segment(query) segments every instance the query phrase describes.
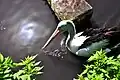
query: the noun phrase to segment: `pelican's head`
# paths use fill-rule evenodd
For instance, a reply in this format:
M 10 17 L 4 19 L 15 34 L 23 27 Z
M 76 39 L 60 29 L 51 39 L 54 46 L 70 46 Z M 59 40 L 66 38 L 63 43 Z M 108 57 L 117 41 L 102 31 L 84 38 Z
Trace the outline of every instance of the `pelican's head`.
M 57 27 L 60 32 L 64 32 L 69 31 L 69 30 L 72 26 L 73 29 L 75 26 L 73 22 L 74 21 L 68 20 L 64 20 L 60 22 L 59 23 Z
M 74 21 L 68 20 L 64 20 L 60 22 L 59 23 L 57 26 L 57 27 L 51 36 L 42 48 L 43 49 L 56 37 L 59 33 L 63 33 L 68 31 L 73 28 L 75 28 L 75 26 L 73 22 Z

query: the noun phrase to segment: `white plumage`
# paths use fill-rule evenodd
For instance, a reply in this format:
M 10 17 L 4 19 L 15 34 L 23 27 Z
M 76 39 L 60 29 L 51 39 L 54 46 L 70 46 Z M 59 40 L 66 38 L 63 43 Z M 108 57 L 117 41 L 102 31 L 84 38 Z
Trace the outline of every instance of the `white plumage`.
M 73 39 L 72 41 L 71 39 L 70 46 L 71 52 L 75 53 L 76 52 L 78 51 L 79 47 L 83 44 L 85 40 L 89 38 L 90 37 L 82 36 L 78 36 L 79 33 L 75 35 Z

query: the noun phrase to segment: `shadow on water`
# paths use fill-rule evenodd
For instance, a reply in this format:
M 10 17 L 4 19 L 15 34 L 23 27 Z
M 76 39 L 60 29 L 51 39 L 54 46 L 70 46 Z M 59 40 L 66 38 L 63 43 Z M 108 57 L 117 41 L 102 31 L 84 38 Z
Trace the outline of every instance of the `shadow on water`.
M 55 29 L 58 22 L 53 14 L 53 13 L 48 6 L 46 2 L 47 1 L 39 0 L 0 0 L 0 52 L 3 52 L 3 55 L 7 56 L 11 56 L 15 61 L 17 61 L 24 58 L 25 56 L 30 55 L 39 54 L 37 58 L 37 60 L 41 60 L 45 67 L 43 68 L 44 73 L 42 76 L 38 76 L 37 79 L 38 80 L 72 80 L 74 76 L 75 77 L 78 72 L 81 72 L 80 68 L 86 59 L 82 57 L 78 57 L 69 52 L 66 53 L 68 54 L 63 57 L 65 58 L 59 58 L 52 56 L 46 56 L 40 49 L 51 35 L 54 30 Z M 88 27 L 94 27 L 98 26 L 95 24 L 101 23 L 102 19 L 100 18 L 96 18 L 96 15 L 99 16 L 99 12 L 98 14 L 97 12 L 96 6 L 100 7 L 97 5 L 94 5 L 94 2 L 96 2 L 96 4 L 100 4 L 95 1 L 99 1 L 97 0 L 90 0 L 92 4 L 95 8 L 95 13 L 93 13 L 92 19 L 91 21 L 89 20 L 82 22 L 81 21 L 81 25 L 76 25 L 77 32 L 78 32 Z M 62 37 L 63 36 L 58 36 L 55 40 L 51 42 L 51 43 L 46 50 L 53 51 L 60 48 L 60 41 Z

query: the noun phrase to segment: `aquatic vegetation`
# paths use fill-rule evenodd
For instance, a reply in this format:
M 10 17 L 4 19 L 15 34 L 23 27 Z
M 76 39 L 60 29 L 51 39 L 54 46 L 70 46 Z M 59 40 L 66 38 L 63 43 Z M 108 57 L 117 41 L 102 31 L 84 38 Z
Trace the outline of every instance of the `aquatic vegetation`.
M 39 68 L 39 64 L 42 62 L 37 62 L 33 59 L 35 59 L 37 55 L 29 57 L 29 56 L 24 59 L 26 60 L 21 60 L 21 61 L 16 63 L 16 62 L 13 61 L 11 57 L 4 57 L 0 52 L 0 80 L 36 80 L 35 77 L 35 75 L 42 74 L 42 72 L 40 72 L 43 67 L 44 66 L 40 67 Z
M 89 58 L 87 62 L 89 62 L 85 65 L 85 69 L 79 76 L 78 74 L 78 79 L 74 79 L 77 80 L 120 80 L 120 57 L 119 55 L 116 59 L 114 56 L 110 57 L 108 57 L 106 56 L 106 52 L 102 50 L 98 51 L 97 50 L 95 54 L 94 54 Z

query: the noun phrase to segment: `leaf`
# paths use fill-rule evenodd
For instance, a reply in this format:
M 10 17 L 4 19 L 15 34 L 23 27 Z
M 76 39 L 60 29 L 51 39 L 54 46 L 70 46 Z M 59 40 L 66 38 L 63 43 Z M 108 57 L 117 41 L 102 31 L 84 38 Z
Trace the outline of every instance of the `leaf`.
M 34 59 L 35 59 L 37 55 L 33 56 L 29 56 L 23 60 L 20 61 L 22 62 L 14 62 L 11 57 L 7 56 L 9 57 L 4 58 L 2 54 L 0 54 L 0 80 L 36 80 L 31 78 L 34 76 L 40 74 L 44 73 L 40 71 L 42 70 L 40 69 L 43 69 L 43 65 L 42 67 L 38 66 L 41 62 L 41 61 L 36 62 Z
M 99 69 L 104 73 L 107 73 L 107 71 L 103 69 Z
M 35 74 L 43 74 L 43 72 L 38 72 Z
M 3 55 L 0 53 L 0 62 L 2 63 L 4 59 Z
M 5 74 L 11 72 L 11 70 L 10 69 L 6 69 L 4 72 Z
M 11 58 L 12 57 L 8 57 L 4 59 L 6 60 L 2 63 L 5 65 L 6 64 L 11 64 L 13 62 Z
M 76 80 L 85 80 L 83 76 L 82 75 L 78 75 L 79 79 L 73 79 Z
M 39 62 L 37 62 L 33 65 L 38 66 L 41 62 L 40 60 Z
M 88 69 L 86 69 L 80 74 L 82 75 L 87 73 L 88 71 Z
M 24 74 L 26 72 L 24 70 L 20 70 L 14 74 L 13 77 L 14 79 L 18 79 L 19 80 L 21 74 Z
M 120 59 L 120 54 L 116 57 L 119 59 Z
M 95 60 L 95 58 L 96 57 L 92 56 L 88 59 L 88 62 Z
M 32 56 L 32 60 L 36 58 L 38 55 L 37 53 L 36 55 Z
M 5 78 L 9 77 L 9 74 L 7 74 L 2 77 Z
M 107 74 L 104 75 L 108 78 L 109 78 L 111 77 Z
M 87 64 L 85 66 L 85 70 L 83 70 L 83 72 L 79 75 L 82 75 L 82 77 L 84 80 L 120 80 L 120 59 L 119 57 L 115 58 L 114 56 L 110 57 L 106 56 L 106 52 L 101 49 L 100 51 L 96 51 L 95 54 L 92 55 L 88 60 Z M 79 79 L 76 80 L 81 80 L 80 78 L 81 78 L 80 76 L 79 78 Z
M 29 75 L 23 75 L 19 77 L 21 78 L 19 79 L 23 80 L 27 80 L 28 76 Z

